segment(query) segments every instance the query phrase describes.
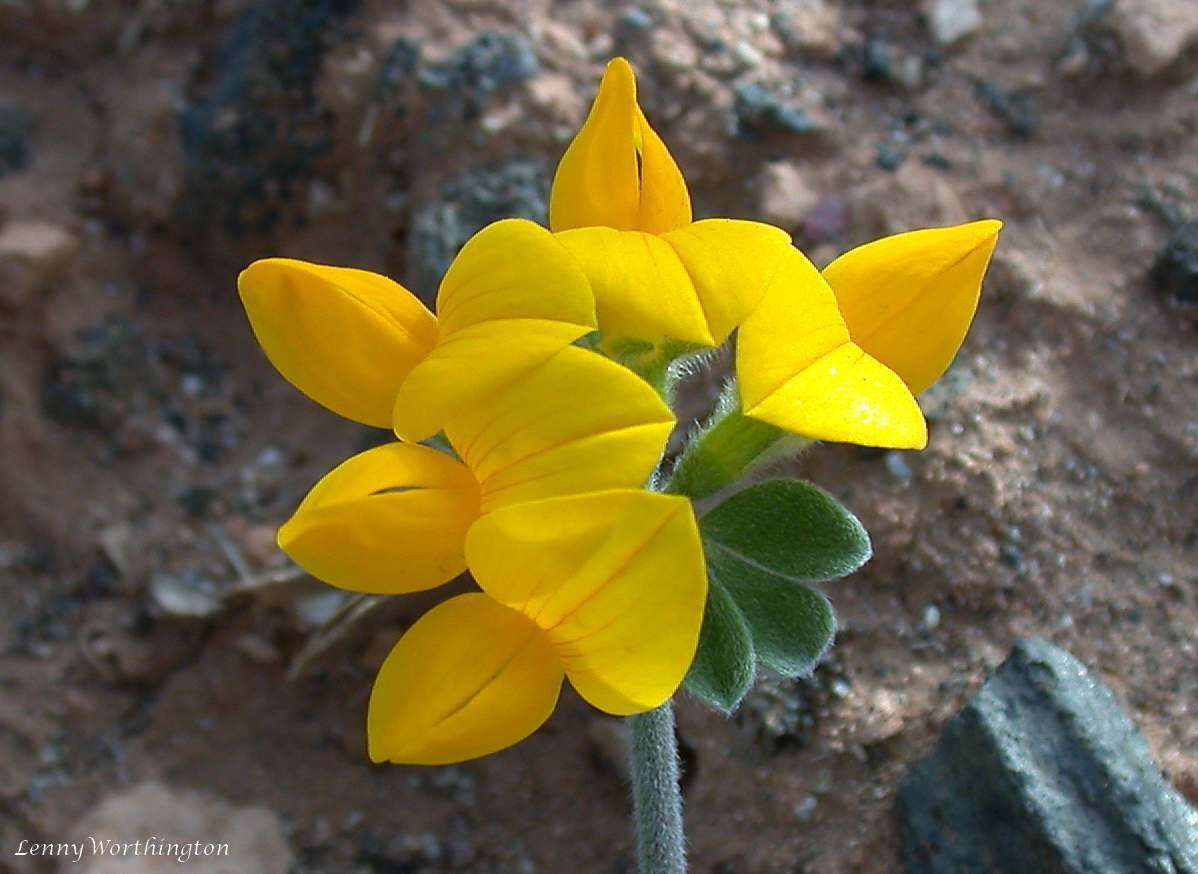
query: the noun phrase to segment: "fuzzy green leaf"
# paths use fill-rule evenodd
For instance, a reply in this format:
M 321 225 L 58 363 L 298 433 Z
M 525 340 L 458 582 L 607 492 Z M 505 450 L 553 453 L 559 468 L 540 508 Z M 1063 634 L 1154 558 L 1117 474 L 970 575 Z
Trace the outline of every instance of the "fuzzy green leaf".
M 749 629 L 745 619 L 729 594 L 715 579 L 709 578 L 708 598 L 696 656 L 684 684 L 687 690 L 708 705 L 724 713 L 732 713 L 751 686 L 755 672 L 755 656 Z
M 724 554 L 713 553 L 709 556 L 708 571 L 713 590 L 717 588 L 731 597 L 750 631 L 756 656 L 761 662 L 784 676 L 803 676 L 811 673 L 831 644 L 835 634 L 836 620 L 830 603 L 824 595 L 802 584 L 773 574 Z
M 750 487 L 732 496 L 706 514 L 700 522 L 705 544 L 710 554 L 729 557 L 797 582 L 818 582 L 842 577 L 856 570 L 868 560 L 872 551 L 868 534 L 856 517 L 825 492 L 812 484 L 796 480 L 775 480 Z

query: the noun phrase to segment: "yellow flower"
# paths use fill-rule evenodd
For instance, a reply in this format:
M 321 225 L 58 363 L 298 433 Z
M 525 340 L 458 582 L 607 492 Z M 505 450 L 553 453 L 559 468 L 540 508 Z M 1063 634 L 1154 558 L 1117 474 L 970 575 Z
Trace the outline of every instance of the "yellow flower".
M 912 396 L 928 388 L 947 369 L 963 341 L 977 307 L 982 280 L 1002 226 L 1001 221 L 985 220 L 952 227 L 919 230 L 887 237 L 849 251 L 829 264 L 821 275 L 796 249 L 779 271 L 761 306 L 740 328 L 736 369 L 745 414 L 806 436 L 884 446 L 919 449 L 926 445 L 926 425 Z
M 536 730 L 554 710 L 564 675 L 587 702 L 611 714 L 622 715 L 646 711 L 666 701 L 676 691 L 694 657 L 706 599 L 707 579 L 698 529 L 688 499 L 633 490 L 617 490 L 524 503 L 497 510 L 475 524 L 466 539 L 466 558 L 484 594 L 468 594 L 449 599 L 426 614 L 407 631 L 384 662 L 373 689 L 368 716 L 369 753 L 373 761 L 441 765 L 484 755 L 514 744 Z
M 499 222 L 472 238 L 451 266 L 438 294 L 439 321 L 402 287 L 374 273 L 275 259 L 258 262 L 243 272 L 239 286 L 255 331 L 279 371 L 305 392 L 333 410 L 372 424 L 391 423 L 402 438 L 413 439 L 442 430 L 456 456 L 404 439 L 360 453 L 322 477 L 279 533 L 279 545 L 312 575 L 338 587 L 369 593 L 396 594 L 432 588 L 470 568 L 484 592 L 453 597 L 428 613 L 402 637 L 379 673 L 368 714 L 370 754 L 377 761 L 439 764 L 484 755 L 523 739 L 549 716 L 565 676 L 586 700 L 609 713 L 627 715 L 656 707 L 676 692 L 694 657 L 706 598 L 706 575 L 698 530 L 689 500 L 640 490 L 657 464 L 676 420 L 654 389 L 631 371 L 572 342 L 595 324 L 589 284 L 570 254 L 546 231 L 526 222 Z
M 528 220 L 504 220 L 486 227 L 465 245 L 447 271 L 437 296 L 438 319 L 410 292 L 391 279 L 366 271 L 277 258 L 256 261 L 239 275 L 239 291 L 255 335 L 272 363 L 288 381 L 320 404 L 347 418 L 378 427 L 393 427 L 399 436 L 417 442 L 439 432 L 449 411 L 482 401 L 596 327 L 591 285 L 573 258 L 548 232 Z
M 605 339 L 636 338 L 655 342 L 664 338 L 705 346 L 718 346 L 758 303 L 779 248 L 789 244 L 789 237 L 783 230 L 757 222 L 720 219 L 692 222 L 690 200 L 682 173 L 637 104 L 635 75 L 627 61 L 618 57 L 609 63 L 591 112 L 557 167 L 550 202 L 550 228 L 581 264 L 593 287 L 599 325 Z
M 557 496 L 643 485 L 657 464 L 675 421 L 672 413 L 649 385 L 630 371 L 589 350 L 567 345 L 496 393 L 450 411 L 444 423 L 445 435 L 461 460 L 420 444 L 399 442 L 380 446 L 350 458 L 319 481 L 279 533 L 279 545 L 300 565 L 324 582 L 353 591 L 393 594 L 423 590 L 447 582 L 467 568 L 463 545 L 468 529 L 483 515 L 505 506 Z M 509 351 L 503 346 L 490 348 L 489 354 L 500 359 Z M 444 392 L 460 392 L 462 387 L 446 378 Z M 473 377 L 490 380 L 490 373 L 480 372 Z
M 913 396 L 928 387 L 948 366 L 964 338 L 977 305 L 980 287 L 1001 223 L 990 221 L 896 235 L 853 250 L 830 264 L 821 277 L 780 228 L 720 218 L 692 223 L 689 197 L 681 172 L 637 105 L 635 76 L 627 61 L 619 57 L 610 63 L 590 114 L 558 166 L 551 203 L 551 229 L 582 266 L 593 287 L 599 325 L 606 338 L 672 339 L 704 346 L 719 345 L 739 326 L 737 370 L 743 413 L 808 438 L 899 448 L 920 448 L 927 443 L 926 425 Z
M 591 113 L 557 168 L 551 203 L 551 229 L 582 266 L 594 290 L 598 322 L 605 339 L 631 337 L 654 341 L 666 338 L 704 346 L 720 345 L 739 326 L 738 371 L 744 413 L 809 438 L 903 448 L 924 445 L 927 434 L 922 415 L 902 380 L 852 342 L 834 296 L 782 229 L 760 223 L 722 219 L 693 222 L 683 176 L 637 105 L 634 74 L 624 58 L 610 62 Z
M 996 220 L 983 220 L 950 227 L 918 230 L 886 237 L 856 248 L 835 259 L 822 273 L 833 290 L 853 341 L 899 375 L 916 395 L 932 385 L 946 370 L 962 344 L 977 307 L 984 275 L 996 245 L 1003 224 Z
M 896 448 L 923 448 L 927 439 L 925 420 L 913 396 L 900 377 L 854 342 L 839 309 L 835 295 L 819 272 L 797 249 L 790 247 L 758 309 L 739 327 L 736 366 L 742 409 L 746 415 L 808 438 Z

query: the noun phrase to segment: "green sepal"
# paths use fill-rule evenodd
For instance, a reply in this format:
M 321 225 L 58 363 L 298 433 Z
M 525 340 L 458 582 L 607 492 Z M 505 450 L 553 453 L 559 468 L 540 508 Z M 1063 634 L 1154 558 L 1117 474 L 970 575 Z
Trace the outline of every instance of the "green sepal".
M 703 516 L 700 525 L 706 550 L 710 556 L 731 558 L 796 582 L 819 582 L 846 576 L 861 567 L 871 557 L 872 549 L 868 534 L 856 517 L 825 492 L 812 484 L 796 480 L 775 480 L 750 487 L 730 497 Z
M 835 635 L 836 620 L 831 604 L 824 595 L 801 583 L 786 579 L 726 555 L 708 554 L 708 571 L 711 588 L 730 597 L 751 634 L 753 651 L 760 662 L 780 674 L 789 677 L 809 675 L 825 654 Z
M 648 382 L 668 404 L 672 405 L 678 375 L 686 371 L 685 361 L 710 353 L 710 348 L 664 338 L 657 342 L 634 338 L 603 339 L 599 345 L 599 350 L 617 362 L 632 370 Z
M 755 467 L 773 457 L 780 445 L 789 445 L 788 435 L 776 426 L 744 415 L 740 409 L 734 386 L 726 386 L 711 416 L 700 429 L 690 435 L 663 491 L 696 499 L 705 498 L 718 492 L 741 479 Z
M 709 569 L 709 584 L 707 602 L 697 652 L 684 684 L 687 691 L 713 708 L 727 714 L 734 710 L 752 685 L 755 673 L 755 655 L 749 627 L 743 614 L 721 583 L 714 578 Z

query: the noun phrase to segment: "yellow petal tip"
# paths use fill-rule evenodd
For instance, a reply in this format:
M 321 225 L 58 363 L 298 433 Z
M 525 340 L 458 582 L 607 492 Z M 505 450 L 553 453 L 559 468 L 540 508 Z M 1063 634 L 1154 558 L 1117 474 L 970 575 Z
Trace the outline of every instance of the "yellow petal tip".
M 648 123 L 637 102 L 637 82 L 632 66 L 622 56 L 609 61 L 589 114 L 558 165 L 551 192 L 549 208 L 550 228 L 555 231 L 598 226 L 660 234 L 691 222 L 692 212 L 685 180 L 663 141 Z
M 337 414 L 376 427 L 387 426 L 396 390 L 410 371 L 435 346 L 437 330 L 435 317 L 408 290 L 384 276 L 363 270 L 330 266 L 283 258 L 270 258 L 254 262 L 238 275 L 238 291 L 254 334 L 270 362 L 294 387 Z
M 833 290 L 853 341 L 896 372 L 916 395 L 934 383 L 948 368 L 965 338 L 979 302 L 982 282 L 1004 223 L 996 219 L 985 219 L 955 226 L 923 229 L 889 236 L 850 250 L 827 266 L 822 274 Z
M 626 95 L 634 102 L 636 98 L 636 78 L 634 69 L 629 61 L 621 56 L 616 56 L 610 60 L 606 66 L 604 76 L 600 85 L 600 93 L 608 92 L 622 97 Z

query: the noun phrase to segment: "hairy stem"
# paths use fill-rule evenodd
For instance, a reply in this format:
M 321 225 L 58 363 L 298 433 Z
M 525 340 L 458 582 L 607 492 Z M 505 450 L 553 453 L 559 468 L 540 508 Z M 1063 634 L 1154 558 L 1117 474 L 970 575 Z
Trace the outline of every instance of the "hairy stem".
M 672 702 L 668 701 L 656 709 L 629 717 L 632 782 L 639 872 L 643 874 L 686 874 L 685 840 L 683 826 L 678 753 Z
M 755 466 L 771 456 L 778 446 L 787 444 L 787 434 L 773 425 L 745 416 L 737 406 L 729 404 L 717 411 L 701 431 L 692 437 L 682 454 L 664 491 L 687 496 L 697 500 L 711 495 L 741 479 Z

